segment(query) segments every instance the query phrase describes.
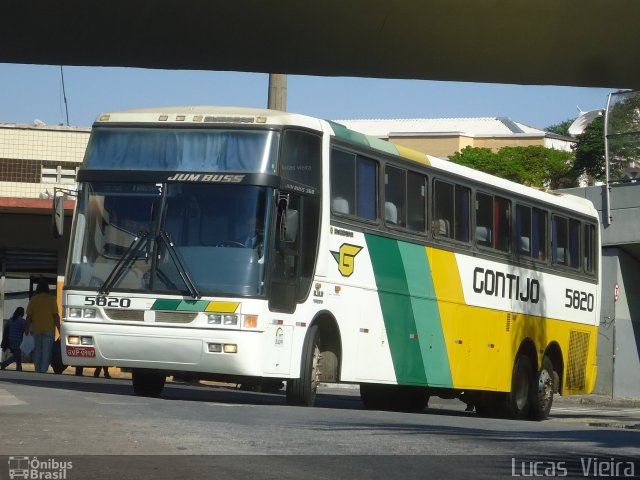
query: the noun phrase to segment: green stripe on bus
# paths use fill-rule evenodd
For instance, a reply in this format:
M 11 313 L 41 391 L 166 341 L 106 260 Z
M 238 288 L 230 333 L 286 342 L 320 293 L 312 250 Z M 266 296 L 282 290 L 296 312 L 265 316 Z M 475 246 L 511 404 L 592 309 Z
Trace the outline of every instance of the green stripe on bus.
M 150 310 L 177 311 L 204 311 L 208 305 L 210 301 L 195 300 L 167 299 L 157 299 L 152 306 Z
M 399 155 L 398 149 L 396 147 L 393 143 L 371 136 L 367 135 L 348 129 L 343 125 L 332 121 L 328 121 L 333 130 L 336 137 L 344 139 L 394 155 Z
M 453 388 L 453 384 L 443 331 L 440 319 L 440 315 L 436 299 L 435 290 L 431 269 L 428 260 L 425 247 L 404 242 L 399 242 L 399 249 L 404 266 L 420 346 L 428 385 Z
M 413 384 L 422 385 L 426 384 L 426 377 L 422 355 L 419 342 L 412 338 L 417 332 L 414 316 L 414 310 L 409 294 L 409 288 L 400 251 L 396 241 L 373 235 L 365 235 L 366 241 L 373 267 L 378 293 L 397 382 L 403 384 Z
M 154 302 L 150 310 L 169 310 L 167 311 L 177 310 L 179 304 L 180 304 L 181 300 L 177 299 L 159 299 Z

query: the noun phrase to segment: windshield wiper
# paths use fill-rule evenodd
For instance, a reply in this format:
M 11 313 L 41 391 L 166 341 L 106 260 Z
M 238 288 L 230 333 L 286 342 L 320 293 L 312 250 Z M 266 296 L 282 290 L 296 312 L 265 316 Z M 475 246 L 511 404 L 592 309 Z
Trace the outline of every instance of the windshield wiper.
M 187 288 L 192 298 L 196 299 L 201 297 L 201 296 L 194 282 L 193 282 L 185 264 L 175 246 L 169 237 L 168 233 L 164 231 L 160 231 L 160 238 L 165 245 L 170 256 L 177 268 L 180 276 Z
M 121 277 L 125 267 L 130 264 L 135 255 L 141 250 L 143 246 L 147 244 L 147 239 L 149 232 L 147 231 L 134 238 L 134 239 L 110 273 L 104 282 L 98 290 L 99 293 L 103 295 L 108 293 L 113 286 Z

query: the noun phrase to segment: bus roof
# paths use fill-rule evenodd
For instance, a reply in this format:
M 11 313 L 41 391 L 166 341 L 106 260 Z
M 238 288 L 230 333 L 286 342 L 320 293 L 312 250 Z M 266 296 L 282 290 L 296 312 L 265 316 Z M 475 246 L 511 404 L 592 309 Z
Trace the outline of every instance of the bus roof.
M 429 165 L 434 169 L 477 181 L 493 187 L 563 208 L 568 208 L 592 217 L 597 217 L 597 211 L 589 200 L 569 194 L 551 193 L 526 186 L 417 151 L 374 137 L 351 130 L 341 124 L 304 115 L 261 108 L 206 106 L 177 106 L 169 107 L 134 109 L 117 111 L 100 114 L 93 125 L 128 123 L 193 125 L 200 124 L 216 125 L 225 124 L 272 125 L 300 126 L 321 131 L 330 131 L 334 136 L 353 142 L 424 165 Z
M 271 125 L 290 125 L 301 126 L 317 130 L 322 130 L 322 120 L 308 116 L 274 110 L 240 107 L 196 106 L 176 106 L 172 107 L 149 108 L 125 110 L 103 113 L 98 116 L 94 124 L 96 126 L 112 123 L 178 124 L 194 125 L 211 124 L 209 125 L 224 124 Z

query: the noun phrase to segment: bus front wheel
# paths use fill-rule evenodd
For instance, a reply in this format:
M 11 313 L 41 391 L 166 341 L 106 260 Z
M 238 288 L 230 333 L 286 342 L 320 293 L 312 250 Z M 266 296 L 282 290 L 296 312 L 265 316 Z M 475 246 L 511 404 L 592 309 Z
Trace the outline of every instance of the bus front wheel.
M 134 394 L 138 396 L 149 397 L 159 397 L 161 394 L 165 384 L 166 376 L 161 374 L 134 369 L 132 372 L 132 379 Z
M 320 376 L 321 357 L 320 348 L 320 337 L 317 325 L 313 325 L 309 329 L 304 343 L 302 355 L 302 360 L 299 378 L 287 380 L 286 395 L 286 400 L 288 405 L 303 406 L 310 407 L 314 405 Z

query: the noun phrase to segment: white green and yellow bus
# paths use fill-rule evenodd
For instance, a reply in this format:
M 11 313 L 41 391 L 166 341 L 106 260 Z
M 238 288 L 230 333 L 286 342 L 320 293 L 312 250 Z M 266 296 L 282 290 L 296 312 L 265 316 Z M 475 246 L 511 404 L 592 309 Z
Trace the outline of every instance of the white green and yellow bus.
M 369 409 L 424 410 L 430 396 L 461 397 L 482 415 L 540 419 L 547 417 L 554 394 L 589 394 L 595 385 L 600 271 L 599 219 L 593 205 L 584 199 L 535 190 L 352 131 L 335 122 L 270 110 L 221 107 L 188 107 L 121 111 L 100 115 L 94 124 L 84 161 L 78 173 L 78 190 L 64 290 L 63 359 L 67 365 L 89 366 L 114 365 L 130 369 L 136 395 L 160 396 L 168 375 L 250 384 L 286 383 L 286 401 L 293 405 L 313 406 L 319 381 L 359 384 L 362 401 Z

